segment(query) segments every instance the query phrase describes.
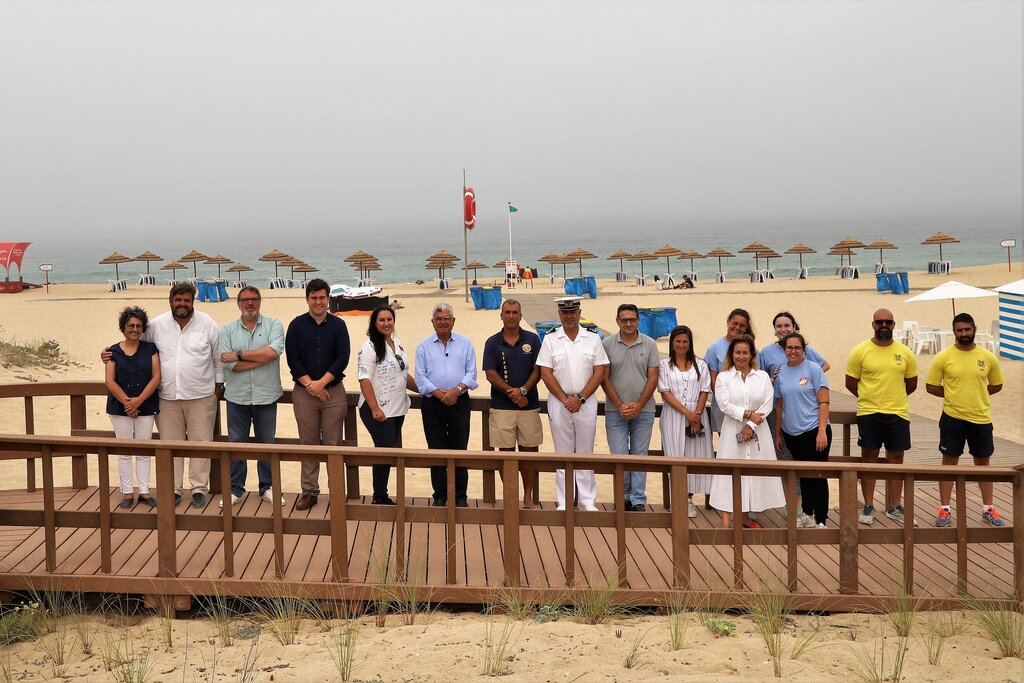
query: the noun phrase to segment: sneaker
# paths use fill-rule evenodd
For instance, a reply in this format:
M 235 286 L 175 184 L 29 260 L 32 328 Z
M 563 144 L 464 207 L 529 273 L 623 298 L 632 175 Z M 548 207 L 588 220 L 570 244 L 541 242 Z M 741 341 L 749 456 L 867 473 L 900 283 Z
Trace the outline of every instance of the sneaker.
M 873 524 L 875 513 L 875 509 L 870 505 L 865 505 L 858 518 L 859 523 L 868 525 Z
M 815 529 L 816 528 L 822 529 L 827 528 L 825 523 L 818 523 L 815 525 Z
M 191 506 L 197 508 L 201 508 L 205 505 L 206 501 L 206 495 L 201 492 L 194 492 L 192 495 L 192 499 Z
M 696 518 L 698 513 L 696 506 L 693 504 L 692 500 L 688 501 L 687 512 L 689 518 Z
M 805 513 L 801 513 L 797 515 L 796 526 L 799 528 L 815 528 L 815 521 L 813 517 Z
M 269 503 L 273 504 L 273 494 L 272 489 L 269 489 L 260 494 L 260 498 L 265 501 Z M 285 497 L 282 495 L 280 500 L 283 507 L 286 503 L 285 502 Z
M 232 506 L 236 504 L 241 500 L 241 496 L 232 493 L 230 496 Z M 222 508 L 224 507 L 224 502 L 223 497 L 219 502 L 219 507 Z
M 897 506 L 894 508 L 885 510 L 885 516 L 901 524 L 905 523 L 904 522 L 905 518 L 904 510 L 902 506 Z
M 591 512 L 595 512 L 599 511 L 599 508 L 592 504 L 587 504 L 589 505 L 584 505 L 582 509 L 585 511 Z
M 1001 527 L 1006 523 L 1001 519 L 994 507 L 990 507 L 988 511 L 983 513 L 982 517 L 982 521 L 995 527 Z
M 934 526 L 939 527 L 948 527 L 951 523 L 951 517 L 950 510 L 941 507 L 937 509 L 937 516 L 934 522 Z
M 566 509 L 564 505 L 561 505 L 556 507 L 556 511 L 565 511 L 565 509 Z

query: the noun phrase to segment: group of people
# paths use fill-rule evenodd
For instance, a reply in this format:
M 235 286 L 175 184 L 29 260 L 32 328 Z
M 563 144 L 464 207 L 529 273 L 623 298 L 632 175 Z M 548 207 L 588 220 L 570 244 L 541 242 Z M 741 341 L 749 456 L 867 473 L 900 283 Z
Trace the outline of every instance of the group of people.
M 697 357 L 692 329 L 683 324 L 670 331 L 668 356 L 662 360 L 655 341 L 639 331 L 640 313 L 633 303 L 618 306 L 615 321 L 619 331 L 604 338 L 580 325 L 581 303 L 577 296 L 556 299 L 561 326 L 541 338 L 522 327 L 521 303 L 507 298 L 500 308 L 501 329 L 485 341 L 480 366 L 490 387 L 490 445 L 504 451 L 537 452 L 543 440 L 538 384 L 544 382 L 554 452 L 593 454 L 596 437 L 598 388 L 604 392 L 606 437 L 611 454 L 647 455 L 655 424 L 657 392 L 664 402 L 660 424 L 663 453 L 668 457 L 827 461 L 832 439 L 827 361 L 807 343 L 792 313 L 780 312 L 772 321 L 776 341 L 757 349 L 750 316 L 743 308 L 729 312 L 725 333 Z M 307 309 L 287 326 L 260 312 L 260 291 L 247 285 L 237 295 L 240 318 L 218 329 L 211 317 L 194 309 L 195 288 L 180 282 L 169 291 L 170 310 L 149 321 L 145 311 L 129 306 L 118 317 L 123 339 L 102 352 L 109 394 L 107 410 L 118 438 L 151 438 L 154 421 L 163 439 L 211 440 L 219 398 L 226 400 L 229 441 L 274 443 L 283 352 L 294 384 L 291 398 L 301 444 L 339 445 L 348 404 L 343 382 L 352 351 L 346 321 L 329 313 L 329 284 L 316 278 L 305 287 Z M 470 391 L 477 388 L 477 354 L 470 339 L 455 332 L 455 314 L 447 303 L 432 307 L 433 332 L 415 347 L 415 366 L 395 333 L 396 311 L 385 305 L 371 311 L 366 341 L 357 352 L 358 413 L 376 448 L 400 448 L 411 391 L 422 395 L 422 428 L 429 449 L 466 450 L 470 434 Z M 844 385 L 857 399 L 858 440 L 864 461 L 876 461 L 883 446 L 887 462 L 900 462 L 910 445 L 908 397 L 917 387 L 917 363 L 911 350 L 893 339 L 892 312 L 879 308 L 872 319 L 873 335 L 849 352 Z M 956 343 L 935 356 L 926 380 L 929 393 L 943 398 L 939 446 L 944 464 L 955 465 L 967 445 L 977 465 L 987 465 L 994 451 L 989 398 L 1004 382 L 996 356 L 974 343 L 975 323 L 968 314 L 958 314 L 952 322 Z M 705 507 L 719 511 L 724 527 L 739 513 L 745 528 L 761 528 L 753 514 L 787 505 L 780 477 L 742 476 L 736 510 L 731 475 L 688 475 L 688 516 L 697 517 L 693 494 L 705 493 Z M 828 479 L 810 474 L 799 478 L 799 527 L 825 527 L 829 510 Z M 564 470 L 556 470 L 557 509 L 577 504 L 584 512 L 596 510 L 597 487 L 593 470 L 577 469 L 567 489 Z M 450 484 L 445 466 L 431 467 L 432 505 L 468 507 L 469 471 L 457 466 Z M 616 502 L 632 513 L 647 510 L 646 471 L 627 471 Z M 209 494 L 210 459 L 189 458 L 191 505 L 203 508 Z M 319 461 L 303 461 L 298 512 L 318 504 Z M 123 508 L 135 504 L 132 456 L 118 456 Z M 374 465 L 372 503 L 395 505 L 388 492 L 390 466 Z M 135 457 L 140 503 L 151 506 L 149 457 Z M 247 461 L 231 461 L 231 505 L 245 494 Z M 996 527 L 1004 524 L 993 506 L 991 483 L 981 483 L 983 521 Z M 257 461 L 259 497 L 273 503 L 270 461 Z M 864 478 L 861 523 L 873 523 L 875 482 Z M 936 526 L 949 526 L 951 485 L 941 484 Z M 892 482 L 885 515 L 903 521 L 899 479 Z M 534 471 L 523 465 L 523 506 L 535 507 Z M 183 499 L 184 458 L 175 458 L 175 505 Z

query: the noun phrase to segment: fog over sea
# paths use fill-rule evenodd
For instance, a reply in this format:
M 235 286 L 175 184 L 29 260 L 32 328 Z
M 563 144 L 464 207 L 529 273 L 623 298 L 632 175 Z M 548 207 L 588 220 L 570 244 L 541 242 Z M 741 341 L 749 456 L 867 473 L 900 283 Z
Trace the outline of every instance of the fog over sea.
M 757 239 L 781 253 L 801 241 L 820 252 L 803 256 L 811 276 L 832 276 L 840 257 L 825 255 L 832 245 L 848 235 L 867 243 L 879 239 L 889 240 L 899 249 L 884 251 L 884 260 L 895 271 L 925 270 L 929 261 L 938 259 L 939 247 L 920 243 L 940 229 L 962 241 L 943 246 L 943 257 L 955 267 L 1005 262 L 1008 252 L 998 244 L 1003 240 L 1017 238 L 1013 261 L 1020 261 L 1024 249 L 1021 222 L 1018 216 L 977 218 L 953 217 L 878 218 L 849 220 L 741 221 L 718 225 L 689 226 L 561 225 L 542 228 L 544 221 L 522 208 L 513 217 L 513 256 L 521 264 L 537 267 L 541 275 L 548 275 L 551 266 L 536 260 L 547 252 L 565 253 L 582 246 L 599 257 L 583 261 L 583 274 L 611 278 L 619 270 L 619 261 L 606 260 L 616 250 L 653 252 L 664 244 L 705 253 L 720 245 L 734 252 Z M 438 272 L 425 270 L 425 258 L 443 248 L 463 259 L 463 236 L 457 215 L 451 226 L 377 228 L 334 232 L 283 228 L 277 238 L 237 239 L 237 233 L 220 235 L 214 230 L 202 237 L 153 234 L 149 239 L 126 231 L 124 239 L 93 240 L 83 236 L 72 242 L 35 241 L 27 250 L 23 270 L 26 281 L 42 282 L 39 264 L 52 263 L 51 283 L 104 283 L 114 276 L 114 268 L 96 263 L 115 250 L 131 258 L 149 249 L 167 260 L 150 265 L 161 282 L 171 275 L 158 267 L 195 249 L 209 256 L 220 254 L 254 268 L 242 278 L 263 287 L 274 272 L 273 264 L 259 261 L 260 256 L 276 248 L 320 268 L 318 275 L 333 283 L 354 284 L 355 270 L 342 259 L 360 249 L 377 256 L 384 270 L 372 273 L 377 283 L 401 283 L 435 279 Z M 508 225 L 479 225 L 469 235 L 469 258 L 492 266 L 509 255 Z M 728 279 L 743 278 L 754 266 L 752 255 L 739 254 L 721 263 Z M 772 260 L 771 267 L 779 277 L 789 277 L 799 264 L 796 254 Z M 878 250 L 860 250 L 852 259 L 869 276 L 879 256 Z M 120 265 L 120 275 L 131 283 L 146 267 L 145 262 Z M 695 270 L 707 279 L 717 270 L 717 259 L 695 260 Z M 643 263 L 647 276 L 665 273 L 665 259 Z M 478 279 L 484 283 L 500 276 L 499 269 L 480 269 Z M 216 266 L 198 264 L 199 277 L 216 277 Z M 690 272 L 690 262 L 672 260 L 673 273 Z M 462 279 L 462 260 L 446 276 L 453 281 Z M 640 274 L 640 263 L 625 261 L 625 273 Z M 579 265 L 566 265 L 568 275 L 579 274 Z M 30 235 L 7 234 L 8 239 L 31 239 Z M 555 265 L 555 275 L 562 275 L 562 265 Z

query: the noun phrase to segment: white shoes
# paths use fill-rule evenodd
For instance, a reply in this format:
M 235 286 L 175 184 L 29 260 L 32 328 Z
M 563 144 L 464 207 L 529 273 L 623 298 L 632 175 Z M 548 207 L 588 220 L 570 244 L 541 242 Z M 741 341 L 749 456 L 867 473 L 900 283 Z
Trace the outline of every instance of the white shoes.
M 565 511 L 565 509 L 566 509 L 564 505 L 561 505 L 556 507 L 556 511 Z
M 689 518 L 696 518 L 698 514 L 697 507 L 693 504 L 692 499 L 688 501 L 687 513 Z
M 814 528 L 816 525 L 815 519 L 811 516 L 805 513 L 801 513 L 797 515 L 796 526 L 799 528 Z
M 241 500 L 241 496 L 238 496 L 232 493 L 230 497 L 232 506 L 239 502 Z M 219 502 L 219 507 L 222 508 L 224 507 L 224 502 L 223 497 Z
M 594 512 L 599 511 L 599 508 L 592 504 L 587 504 L 589 505 L 584 505 L 582 509 L 589 512 Z
M 272 489 L 268 489 L 261 494 L 261 499 L 269 503 L 273 504 L 273 493 Z M 285 504 L 285 498 L 282 494 L 280 501 L 282 506 L 286 505 Z

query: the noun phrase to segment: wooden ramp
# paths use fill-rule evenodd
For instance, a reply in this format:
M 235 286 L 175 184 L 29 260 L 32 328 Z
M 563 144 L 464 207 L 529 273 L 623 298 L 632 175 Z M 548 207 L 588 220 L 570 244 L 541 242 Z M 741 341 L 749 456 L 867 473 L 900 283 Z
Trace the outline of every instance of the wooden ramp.
M 45 571 L 45 530 L 39 527 L 3 527 L 0 533 L 0 589 L 24 590 L 27 581 L 43 589 L 59 578 L 85 591 L 161 593 L 156 532 L 153 528 L 116 528 L 111 531 L 111 572 L 101 571 L 100 528 L 55 527 L 56 563 L 54 573 Z M 283 572 L 276 573 L 273 533 L 233 532 L 234 577 L 226 577 L 222 531 L 176 531 L 178 578 L 183 593 L 266 594 L 268 584 L 281 581 L 307 586 L 312 594 L 337 584 L 332 577 L 331 535 L 285 533 Z M 458 524 L 452 540 L 444 523 L 406 522 L 404 538 L 410 583 L 422 584 L 424 594 L 437 601 L 483 604 L 489 590 L 503 587 L 505 573 L 501 524 Z M 669 528 L 626 528 L 625 592 L 638 604 L 658 605 L 673 584 L 672 538 Z M 528 588 L 567 592 L 564 525 L 520 525 L 520 582 Z M 347 521 L 348 579 L 349 588 L 376 584 L 396 555 L 394 522 L 362 519 Z M 798 529 L 799 536 L 817 539 L 814 544 L 798 545 L 796 597 L 837 595 L 840 585 L 839 530 L 834 526 L 826 530 Z M 717 513 L 700 509 L 690 528 L 717 532 L 722 538 L 690 547 L 691 589 L 728 593 L 734 584 L 732 530 L 720 530 Z M 593 587 L 615 585 L 619 578 L 615 528 L 577 525 L 574 532 L 575 584 Z M 1014 594 L 1013 543 L 971 543 L 968 547 L 966 593 L 977 596 L 1003 596 Z M 860 544 L 859 596 L 848 596 L 847 608 L 898 592 L 903 570 L 903 544 Z M 922 597 L 950 599 L 957 597 L 957 544 L 917 541 L 913 594 Z M 744 550 L 747 585 L 786 585 L 787 547 L 757 544 L 757 531 L 746 531 Z M 53 491 L 58 512 L 98 513 L 102 493 L 96 486 L 80 490 L 63 488 Z M 924 483 L 915 489 L 916 516 L 925 535 L 937 502 L 937 485 Z M 0 492 L 0 510 L 40 510 L 43 506 L 42 492 Z M 286 496 L 286 518 L 328 521 L 332 499 L 326 494 L 310 512 L 294 512 L 295 495 Z M 234 509 L 235 519 L 272 517 L 272 506 L 250 493 Z M 211 496 L 204 509 L 179 506 L 178 517 L 222 517 L 218 496 Z M 976 488 L 968 494 L 968 538 L 980 524 L 980 501 Z M 130 527 L 132 517 L 155 515 L 155 511 L 137 504 L 131 511 L 117 513 L 119 526 Z M 784 528 L 787 522 L 780 509 L 760 515 L 765 527 Z M 1013 502 L 1006 487 L 997 487 L 997 507 L 1009 519 Z M 903 527 L 882 516 L 871 528 L 889 530 L 902 538 Z M 365 499 L 348 503 L 371 513 L 381 509 Z M 501 500 L 494 504 L 471 501 L 472 508 L 500 510 Z M 115 487 L 106 492 L 113 510 L 122 497 Z M 427 499 L 408 499 L 409 510 L 427 507 Z M 562 513 L 520 511 L 521 519 Z M 659 506 L 646 513 L 629 513 L 631 520 L 665 511 Z M 454 553 L 454 583 L 448 580 L 449 553 Z M 585 523 L 586 513 L 578 513 L 579 524 Z M 547 501 L 541 508 L 554 510 L 554 504 Z

